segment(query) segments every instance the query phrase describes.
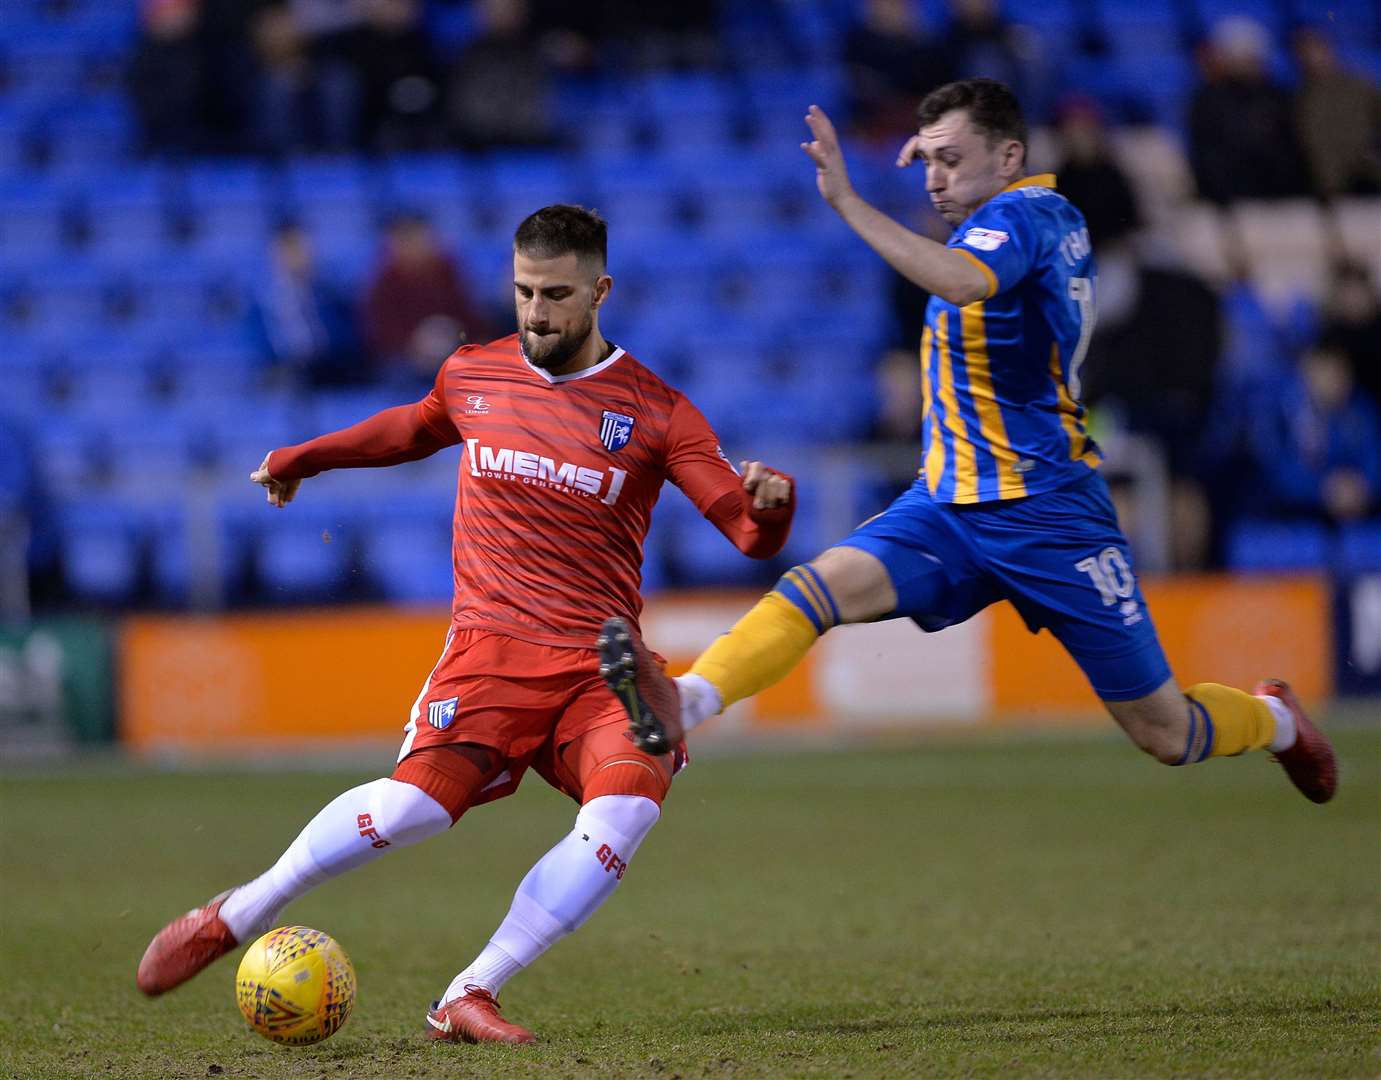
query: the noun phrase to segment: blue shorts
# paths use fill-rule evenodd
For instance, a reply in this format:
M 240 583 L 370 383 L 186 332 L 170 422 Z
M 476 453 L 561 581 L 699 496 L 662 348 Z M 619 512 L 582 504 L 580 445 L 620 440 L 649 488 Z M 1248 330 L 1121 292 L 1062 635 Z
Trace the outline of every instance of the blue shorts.
M 918 480 L 885 511 L 861 526 L 840 544 L 873 553 L 886 566 L 899 599 L 892 617 L 910 617 L 928 632 L 961 622 L 998 600 L 1010 600 L 1033 633 L 1048 627 L 1079 665 L 1101 699 L 1115 702 L 1147 696 L 1172 676 L 1132 569 L 1129 550 L 1101 475 L 1094 473 L 1058 490 L 1012 501 L 962 506 L 934 502 L 923 480 Z

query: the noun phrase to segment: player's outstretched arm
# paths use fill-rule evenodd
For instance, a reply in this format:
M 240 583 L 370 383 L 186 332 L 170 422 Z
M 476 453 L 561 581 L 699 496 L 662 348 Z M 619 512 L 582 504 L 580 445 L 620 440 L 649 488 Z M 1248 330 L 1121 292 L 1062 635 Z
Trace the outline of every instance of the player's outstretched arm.
M 801 145 L 816 167 L 817 186 L 821 195 L 852 229 L 895 269 L 910 281 L 945 300 L 960 306 L 986 298 L 990 293 L 988 280 L 974 262 L 958 252 L 912 231 L 866 202 L 852 186 L 836 130 L 828 116 L 817 105 L 811 105 L 805 119 L 814 139 Z M 909 164 L 914 155 L 914 140 L 903 149 L 898 165 Z
M 301 481 L 334 468 L 383 467 L 420 459 L 460 441 L 460 434 L 446 416 L 444 405 L 434 404 L 431 395 L 421 401 L 384 410 L 351 427 L 324 435 L 294 446 L 273 450 L 249 479 L 266 487 L 269 504 L 282 507 L 293 498 Z

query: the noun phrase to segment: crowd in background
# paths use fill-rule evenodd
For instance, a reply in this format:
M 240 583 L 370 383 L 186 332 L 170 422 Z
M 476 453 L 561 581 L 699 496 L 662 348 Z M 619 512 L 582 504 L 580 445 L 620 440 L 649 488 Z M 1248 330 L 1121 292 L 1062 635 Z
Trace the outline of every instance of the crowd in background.
M 1158 119 L 1135 94 L 1084 92 L 1045 37 L 1004 16 L 996 0 L 950 0 L 942 24 L 928 25 L 923 6 L 903 0 L 866 0 L 856 6 L 832 58 L 843 79 L 841 122 L 856 153 L 892 153 L 912 129 L 918 99 L 949 79 L 983 73 L 1013 84 L 1046 140 L 1038 166 L 1054 166 L 1061 189 L 1087 216 L 1099 265 L 1099 319 L 1081 381 L 1096 435 L 1140 434 L 1160 446 L 1171 477 L 1175 568 L 1221 566 L 1225 531 L 1242 518 L 1262 517 L 1341 523 L 1381 514 L 1381 295 L 1370 268 L 1346 257 L 1337 242 L 1321 304 L 1301 301 L 1285 313 L 1263 302 L 1241 257 L 1223 281 L 1207 281 L 1148 240 L 1150 210 L 1113 146 L 1121 125 Z M 557 85 L 605 86 L 633 70 L 735 71 L 722 39 L 723 5 L 711 1 L 403 0 L 145 0 L 123 77 L 138 118 L 141 153 L 153 159 L 452 151 L 518 147 L 562 153 L 572 134 L 556 125 L 551 100 Z M 1198 74 L 1178 124 L 1197 196 L 1227 209 L 1241 201 L 1381 194 L 1381 89 L 1339 59 L 1335 29 L 1302 23 L 1281 37 L 1250 17 L 1234 15 L 1206 24 L 1186 17 L 1176 28 Z M 310 232 L 294 219 L 278 221 L 248 319 L 266 383 L 306 388 L 385 384 L 412 394 L 456 344 L 508 333 L 512 313 L 474 288 L 464 247 L 448 246 L 425 216 L 401 205 L 380 227 L 379 257 L 360 292 L 351 293 L 321 268 Z M 890 285 L 891 322 L 875 369 L 878 409 L 869 435 L 880 443 L 918 439 L 920 420 L 916 352 L 926 296 L 897 276 Z M 760 40 L 789 52 L 798 5 L 783 1 L 753 6 Z M 926 208 L 918 177 L 907 224 L 940 240 L 948 228 Z M 1073 51 L 1094 56 L 1109 47 L 1092 19 L 1071 28 Z M 41 505 L 30 474 L 25 491 L 10 496 Z

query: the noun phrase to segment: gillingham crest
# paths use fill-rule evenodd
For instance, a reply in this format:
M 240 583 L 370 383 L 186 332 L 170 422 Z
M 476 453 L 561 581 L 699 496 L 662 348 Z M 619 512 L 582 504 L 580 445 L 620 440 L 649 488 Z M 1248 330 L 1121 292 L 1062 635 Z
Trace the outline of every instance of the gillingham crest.
M 436 729 L 440 730 L 449 726 L 454 720 L 458 701 L 458 697 L 453 697 L 443 700 L 429 702 L 427 709 L 427 720 Z
M 635 422 L 633 417 L 605 409 L 602 413 L 600 428 L 600 442 L 611 452 L 618 451 L 629 443 Z

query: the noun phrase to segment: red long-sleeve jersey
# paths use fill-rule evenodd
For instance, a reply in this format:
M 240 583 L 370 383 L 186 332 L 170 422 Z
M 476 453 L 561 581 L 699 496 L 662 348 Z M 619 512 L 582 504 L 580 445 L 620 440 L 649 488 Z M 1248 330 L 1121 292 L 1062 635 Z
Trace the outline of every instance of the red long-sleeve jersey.
M 526 362 L 515 334 L 486 345 L 462 347 L 442 364 L 431 391 L 419 402 L 386 410 L 352 427 L 271 453 L 267 468 L 277 480 L 305 479 L 331 468 L 393 465 L 463 442 L 453 526 L 454 624 L 490 629 L 535 643 L 589 648 L 604 618 L 617 614 L 638 624 L 643 543 L 662 484 L 669 479 L 746 555 L 769 559 L 785 544 L 796 500 L 772 510 L 756 510 L 707 421 L 688 399 L 618 347 L 599 365 L 556 377 Z

